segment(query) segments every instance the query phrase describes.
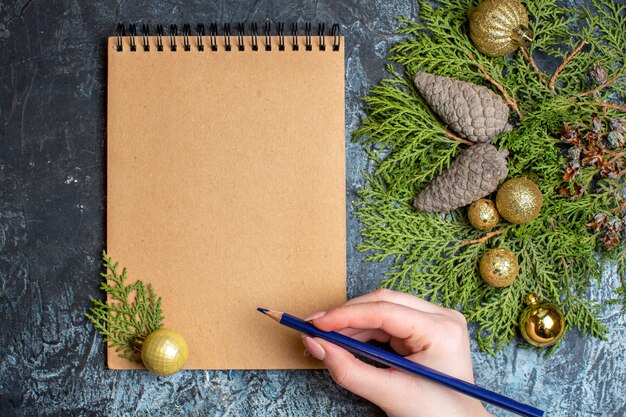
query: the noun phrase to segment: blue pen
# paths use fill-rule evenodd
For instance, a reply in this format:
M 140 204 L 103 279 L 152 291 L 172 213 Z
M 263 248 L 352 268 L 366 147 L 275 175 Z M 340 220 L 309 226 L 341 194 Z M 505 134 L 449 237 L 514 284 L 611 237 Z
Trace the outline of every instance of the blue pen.
M 341 347 L 351 352 L 370 359 L 382 364 L 416 375 L 440 384 L 474 398 L 494 405 L 522 416 L 533 417 L 544 417 L 544 411 L 518 402 L 499 394 L 408 360 L 400 356 L 335 332 L 322 331 L 311 324 L 289 314 L 270 310 L 263 308 L 257 308 L 260 312 L 270 317 L 281 324 L 314 337 L 318 337 Z

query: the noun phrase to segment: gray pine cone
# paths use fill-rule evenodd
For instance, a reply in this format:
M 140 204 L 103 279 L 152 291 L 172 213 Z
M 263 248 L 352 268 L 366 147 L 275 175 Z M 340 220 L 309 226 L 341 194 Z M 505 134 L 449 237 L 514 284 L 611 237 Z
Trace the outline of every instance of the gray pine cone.
M 413 204 L 418 210 L 428 212 L 440 212 L 447 213 L 455 209 L 466 205 L 486 196 L 496 190 L 500 181 L 508 177 L 508 169 L 506 159 L 508 151 L 504 150 L 499 152 L 493 145 L 486 143 L 480 143 L 472 146 L 462 152 L 452 163 L 448 171 L 435 178 L 414 200 Z
M 488 88 L 474 84 L 423 72 L 418 72 L 414 78 L 414 83 L 420 93 L 433 110 L 448 126 L 462 137 L 474 142 L 490 142 L 499 134 L 511 130 L 512 126 L 508 123 L 509 107 L 503 99 Z

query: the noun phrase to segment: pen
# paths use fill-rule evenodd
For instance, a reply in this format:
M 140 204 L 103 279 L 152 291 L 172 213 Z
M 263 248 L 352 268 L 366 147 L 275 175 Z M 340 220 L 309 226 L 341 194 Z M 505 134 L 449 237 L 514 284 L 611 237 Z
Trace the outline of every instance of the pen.
M 494 405 L 522 416 L 531 417 L 544 417 L 544 411 L 516 401 L 500 394 L 491 391 L 408 360 L 398 355 L 348 337 L 336 332 L 328 332 L 320 330 L 311 324 L 287 313 L 273 311 L 263 308 L 258 308 L 258 310 L 281 324 L 314 337 L 318 337 L 341 347 L 351 352 L 370 359 L 382 364 L 416 375 L 440 384 L 474 398 Z

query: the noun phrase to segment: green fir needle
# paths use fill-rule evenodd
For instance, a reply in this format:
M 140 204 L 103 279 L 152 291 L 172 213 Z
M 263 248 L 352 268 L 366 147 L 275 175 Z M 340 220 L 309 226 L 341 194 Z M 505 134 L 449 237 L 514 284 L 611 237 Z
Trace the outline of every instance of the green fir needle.
M 155 330 L 162 327 L 164 319 L 161 307 L 161 297 L 157 298 L 151 286 L 140 281 L 127 285 L 127 272 L 124 267 L 120 275 L 118 271 L 119 267 L 103 250 L 102 256 L 104 272 L 100 274 L 104 280 L 99 287 L 109 296 L 109 300 L 105 302 L 99 299 L 91 298 L 93 306 L 86 315 L 109 346 L 116 349 L 120 357 L 127 359 L 133 362 L 141 362 L 140 357 L 136 348 L 138 340 L 142 340 Z
M 610 0 L 592 0 L 592 10 L 570 9 L 553 0 L 526 1 L 536 39 L 527 50 L 528 58 L 519 51 L 506 57 L 492 58 L 481 55 L 473 46 L 467 34 L 467 9 L 476 4 L 470 0 L 449 0 L 434 2 L 419 0 L 420 24 L 401 17 L 403 40 L 392 48 L 388 77 L 375 86 L 364 99 L 367 113 L 352 139 L 364 144 L 374 164 L 354 209 L 363 226 L 359 250 L 369 253 L 368 260 L 374 262 L 390 259 L 394 262 L 380 285 L 417 295 L 451 308 L 460 308 L 469 320 L 477 324 L 477 340 L 484 351 L 494 354 L 514 339 L 525 294 L 533 293 L 562 307 L 565 312 L 568 328 L 603 339 L 607 330 L 600 319 L 600 301 L 590 295 L 590 288 L 599 286 L 606 265 L 614 265 L 623 285 L 626 281 L 626 249 L 623 242 L 610 251 L 601 250 L 599 238 L 587 225 L 598 212 L 615 213 L 623 199 L 624 177 L 601 180 L 601 192 L 588 192 L 575 199 L 557 193 L 563 185 L 563 172 L 567 159 L 559 145 L 562 125 L 587 125 L 595 112 L 606 121 L 618 116 L 625 117 L 623 107 L 626 96 L 626 6 Z M 511 226 L 501 223 L 502 233 L 481 241 L 487 234 L 470 227 L 463 208 L 445 216 L 418 212 L 410 204 L 415 195 L 444 170 L 467 145 L 455 139 L 416 92 L 411 80 L 417 70 L 489 86 L 497 93 L 502 93 L 485 75 L 501 86 L 518 105 L 522 117 L 511 111 L 512 131 L 498 137 L 494 144 L 511 152 L 509 177 L 529 176 L 538 182 L 544 197 L 544 206 L 539 217 L 529 224 Z M 477 265 L 481 255 L 491 247 L 506 247 L 518 254 L 521 272 L 514 284 L 502 289 L 489 288 L 479 278 Z M 554 73 L 541 68 L 532 58 L 540 52 L 562 63 L 584 40 L 587 44 L 562 67 L 551 89 L 550 81 Z M 592 84 L 587 72 L 594 63 L 607 70 L 610 82 L 602 86 Z M 589 188 L 593 185 L 592 167 L 584 167 L 578 180 Z M 616 290 L 617 301 L 626 306 L 626 286 Z

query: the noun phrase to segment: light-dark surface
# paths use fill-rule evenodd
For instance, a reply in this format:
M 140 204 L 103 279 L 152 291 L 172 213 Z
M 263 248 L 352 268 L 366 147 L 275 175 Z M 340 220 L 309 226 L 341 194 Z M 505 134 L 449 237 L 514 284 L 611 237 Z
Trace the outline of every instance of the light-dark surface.
M 385 266 L 366 264 L 354 248 L 359 239 L 358 222 L 349 212 L 369 163 L 361 147 L 347 141 L 363 113 L 358 99 L 382 77 L 388 49 L 398 38 L 393 34 L 400 14 L 416 19 L 418 10 L 414 0 L 364 2 L 243 0 L 214 2 L 173 0 L 156 2 L 130 1 L 21 0 L 13 2 L 0 1 L 0 416 L 71 415 L 94 415 L 345 416 L 383 416 L 379 409 L 335 386 L 324 371 L 235 371 L 185 371 L 171 377 L 160 377 L 141 371 L 118 372 L 105 369 L 103 342 L 84 318 L 91 297 L 99 297 L 100 252 L 105 245 L 105 140 L 106 74 L 105 41 L 119 22 L 178 24 L 188 23 L 285 21 L 339 23 L 346 38 L 346 110 L 348 253 L 348 295 L 352 297 L 375 289 Z M 606 343 L 572 333 L 551 358 L 510 345 L 494 358 L 474 350 L 477 383 L 549 411 L 549 417 L 626 416 L 625 383 L 626 319 L 617 307 L 607 307 L 603 314 L 610 329 Z M 596 296 L 606 299 L 615 280 L 608 278 Z

